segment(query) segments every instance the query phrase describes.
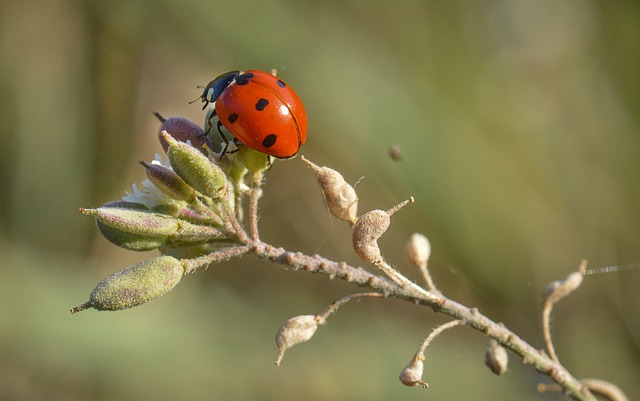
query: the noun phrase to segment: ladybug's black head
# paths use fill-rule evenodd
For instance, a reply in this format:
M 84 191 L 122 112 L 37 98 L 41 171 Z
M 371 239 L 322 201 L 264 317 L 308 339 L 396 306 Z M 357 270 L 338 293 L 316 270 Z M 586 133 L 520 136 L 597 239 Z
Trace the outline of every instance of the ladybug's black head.
M 240 73 L 240 71 L 233 71 L 226 73 L 222 74 L 213 80 L 205 87 L 201 96 L 201 100 L 205 103 L 202 109 L 206 108 L 209 103 L 214 103 L 225 89 L 227 88 Z

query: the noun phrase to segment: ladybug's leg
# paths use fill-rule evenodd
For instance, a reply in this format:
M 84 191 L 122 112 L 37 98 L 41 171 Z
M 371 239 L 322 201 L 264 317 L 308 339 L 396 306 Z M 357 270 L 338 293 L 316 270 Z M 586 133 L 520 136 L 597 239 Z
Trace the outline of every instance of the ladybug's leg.
M 217 126 L 217 130 L 220 136 L 224 142 L 224 146 L 222 149 L 220 156 L 221 157 L 225 155 L 229 146 L 229 141 L 223 133 L 221 129 L 222 125 L 221 121 L 219 120 L 218 119 Z
M 229 141 L 223 133 L 221 129 L 222 125 L 221 121 L 218 119 L 216 126 L 217 131 L 224 143 L 224 147 L 223 145 L 220 155 L 221 158 L 226 153 L 229 145 Z M 213 120 L 218 116 L 214 108 L 209 116 L 208 121 L 209 130 L 204 134 L 207 135 L 210 131 L 211 133 L 211 128 L 213 125 Z
M 217 117 L 217 113 L 214 108 L 208 118 L 207 122 L 208 127 L 209 127 L 207 132 L 210 132 L 213 125 L 213 120 Z

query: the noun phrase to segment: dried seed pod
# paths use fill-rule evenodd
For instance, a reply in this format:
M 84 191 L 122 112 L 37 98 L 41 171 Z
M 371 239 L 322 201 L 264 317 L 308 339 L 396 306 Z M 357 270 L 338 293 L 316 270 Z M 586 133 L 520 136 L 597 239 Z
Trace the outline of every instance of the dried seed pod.
M 219 166 L 215 164 L 206 156 L 191 146 L 173 139 L 166 131 L 163 135 L 170 145 L 167 152 L 169 160 L 173 169 L 186 183 L 199 192 L 206 196 L 217 199 L 225 195 L 226 191 L 226 176 Z
M 411 197 L 387 211 L 379 210 L 376 209 L 366 213 L 358 219 L 353 228 L 352 240 L 354 248 L 357 254 L 366 262 L 374 264 L 382 260 L 382 256 L 377 241 L 386 231 L 390 224 L 390 217 L 397 211 L 408 203 L 413 202 L 415 198 Z
M 410 238 L 406 245 L 406 254 L 409 261 L 413 266 L 419 267 L 427 264 L 430 257 L 431 251 L 431 246 L 429 241 L 425 235 L 418 233 L 413 233 Z
M 406 386 L 412 387 L 415 386 L 420 385 L 425 388 L 429 387 L 428 383 L 424 382 L 422 378 L 424 370 L 424 362 L 423 364 L 424 357 L 421 355 L 415 355 L 403 370 L 399 376 L 400 381 Z
M 352 238 L 355 251 L 365 262 L 374 263 L 382 259 L 382 256 L 377 241 L 386 231 L 390 224 L 390 217 L 386 211 L 380 210 L 373 210 L 360 217 L 354 226 Z
M 485 365 L 490 368 L 493 373 L 497 375 L 501 375 L 505 373 L 508 367 L 508 354 L 506 349 L 498 343 L 495 339 L 491 339 L 487 348 L 485 355 Z
M 345 221 L 354 226 L 357 219 L 358 197 L 353 187 L 345 181 L 342 175 L 337 171 L 327 167 L 319 167 L 307 159 L 302 156 L 301 159 L 309 165 L 315 172 L 328 206 L 329 210 L 334 217 Z
M 166 153 L 169 147 L 169 143 L 162 134 L 163 130 L 167 132 L 175 139 L 181 142 L 185 142 L 190 141 L 193 146 L 198 150 L 203 151 L 205 145 L 209 146 L 205 131 L 195 123 L 187 119 L 179 117 L 173 117 L 165 119 L 160 113 L 154 111 L 154 115 L 162 122 L 158 135 L 161 144 Z
M 574 291 L 580 286 L 583 280 L 584 276 L 582 272 L 574 272 L 569 274 L 565 280 L 552 282 L 544 289 L 543 298 L 546 303 L 554 304 Z
M 318 327 L 318 320 L 315 315 L 301 315 L 288 319 L 285 323 L 279 330 L 276 336 L 276 342 L 278 349 L 278 355 L 275 364 L 279 366 L 286 350 L 297 344 L 305 342 L 312 338 Z
M 180 281 L 184 273 L 184 267 L 179 260 L 170 256 L 161 256 L 147 260 L 106 277 L 97 286 L 90 295 L 89 301 L 71 309 L 72 314 L 86 309 L 91 308 L 98 310 L 107 310 L 112 311 L 126 309 L 140 305 L 163 295 L 175 287 Z

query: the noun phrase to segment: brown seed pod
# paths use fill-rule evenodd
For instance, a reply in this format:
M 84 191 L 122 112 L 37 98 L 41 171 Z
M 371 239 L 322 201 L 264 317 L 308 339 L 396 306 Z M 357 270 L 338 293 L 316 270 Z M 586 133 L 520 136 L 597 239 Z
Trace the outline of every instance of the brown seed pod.
M 424 370 L 424 357 L 420 355 L 415 355 L 403 370 L 399 376 L 400 381 L 406 386 L 412 387 L 420 385 L 425 388 L 429 387 L 428 383 L 424 382 L 422 378 Z
M 393 207 L 392 209 L 385 211 L 376 209 L 366 213 L 360 217 L 353 227 L 352 239 L 354 248 L 357 254 L 366 262 L 375 264 L 380 261 L 382 257 L 377 241 L 386 231 L 390 224 L 390 217 L 397 211 L 407 204 L 413 202 L 415 198 L 411 197 L 410 198 Z
M 490 368 L 493 373 L 497 375 L 502 375 L 507 371 L 508 365 L 508 354 L 506 349 L 498 343 L 495 339 L 491 339 L 486 351 L 485 356 L 485 365 Z
M 311 167 L 316 173 L 317 179 L 320 185 L 329 209 L 332 215 L 337 218 L 347 222 L 351 225 L 355 224 L 357 219 L 358 197 L 353 187 L 345 181 L 342 175 L 337 171 L 324 166 L 322 167 L 316 165 L 303 156 L 300 158 Z
M 360 217 L 354 226 L 352 238 L 355 251 L 365 262 L 374 263 L 382 259 L 381 253 L 377 241 L 386 231 L 390 224 L 390 216 L 386 211 L 380 210 L 373 210 Z
M 301 315 L 288 319 L 278 332 L 276 336 L 276 342 L 278 349 L 278 355 L 275 364 L 279 366 L 286 350 L 297 344 L 305 342 L 312 338 L 318 327 L 318 320 L 315 315 Z

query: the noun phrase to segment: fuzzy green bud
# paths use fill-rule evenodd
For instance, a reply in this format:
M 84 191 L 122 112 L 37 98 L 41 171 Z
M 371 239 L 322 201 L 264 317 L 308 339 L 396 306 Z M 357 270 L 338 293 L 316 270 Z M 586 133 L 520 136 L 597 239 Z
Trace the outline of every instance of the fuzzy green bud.
M 154 236 L 135 234 L 124 232 L 121 229 L 112 227 L 97 218 L 96 224 L 101 234 L 109 241 L 115 245 L 133 251 L 147 251 L 159 248 L 166 242 L 167 236 Z M 141 204 L 123 201 L 114 201 L 106 204 L 102 207 L 109 208 L 118 208 L 144 211 L 148 211 L 147 207 Z
M 172 167 L 176 174 L 182 178 L 185 182 L 197 191 L 206 196 L 217 199 L 223 196 L 226 192 L 226 178 L 224 172 L 206 156 L 188 144 L 173 139 L 166 131 L 163 135 L 170 145 L 167 152 L 168 157 Z
M 190 186 L 171 169 L 159 164 L 151 163 L 140 161 L 140 164 L 144 166 L 146 174 L 150 181 L 167 196 L 173 199 L 191 203 L 196 197 L 194 189 Z
M 123 248 L 136 251 L 145 251 L 158 248 L 168 240 L 169 236 L 177 231 L 179 226 L 177 219 L 157 213 L 150 212 L 142 205 L 125 202 L 113 202 L 96 209 L 79 209 L 83 213 L 96 218 L 98 228 L 105 238 L 114 244 Z
M 167 237 L 176 232 L 179 227 L 179 221 L 172 217 L 163 214 L 140 210 L 128 209 L 117 207 L 99 207 L 101 208 L 91 209 L 81 208 L 80 211 L 87 215 L 92 216 L 105 225 L 128 234 L 132 234 L 145 235 L 155 237 Z
M 179 259 L 169 256 L 159 256 L 145 261 L 108 276 L 97 285 L 90 295 L 89 301 L 71 309 L 72 314 L 90 308 L 98 310 L 107 310 L 112 311 L 130 308 L 140 305 L 163 295 L 175 287 L 180 281 L 184 273 L 184 268 Z
M 172 137 L 181 142 L 185 142 L 190 141 L 193 146 L 200 151 L 204 151 L 205 145 L 210 146 L 204 130 L 199 126 L 193 122 L 184 118 L 178 117 L 165 118 L 157 112 L 153 112 L 162 124 L 158 133 L 158 137 L 163 148 L 166 153 L 169 147 L 169 143 L 162 134 L 163 131 L 168 132 Z
M 240 162 L 246 167 L 249 172 L 254 173 L 260 173 L 268 170 L 271 166 L 272 157 L 266 154 L 253 149 L 246 146 L 240 148 L 237 152 L 233 154 L 235 159 Z
M 205 242 L 215 239 L 218 239 L 224 236 L 223 232 L 219 228 L 209 225 L 200 225 L 180 220 L 176 231 L 169 239 L 171 243 L 182 243 Z

